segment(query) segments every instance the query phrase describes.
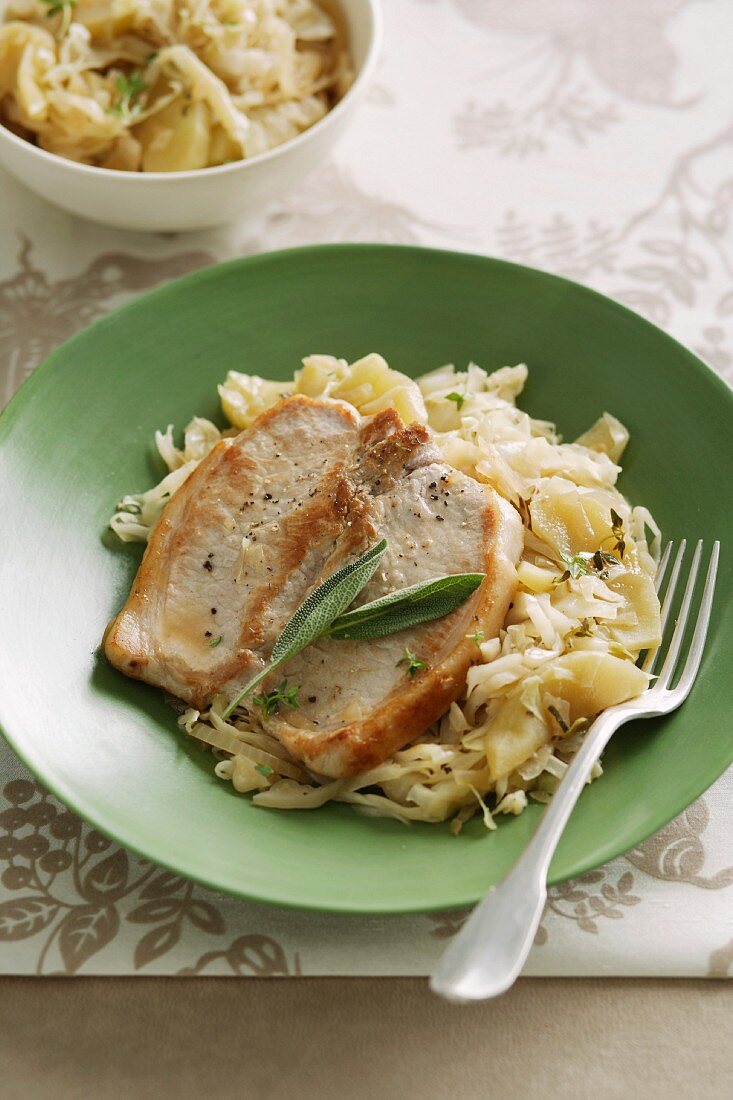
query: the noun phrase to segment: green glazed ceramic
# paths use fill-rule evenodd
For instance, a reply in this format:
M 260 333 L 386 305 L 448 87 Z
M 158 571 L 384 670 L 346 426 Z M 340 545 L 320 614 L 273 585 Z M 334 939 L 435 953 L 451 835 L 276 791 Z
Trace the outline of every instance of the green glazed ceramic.
M 223 890 L 270 902 L 340 911 L 386 913 L 459 906 L 474 901 L 511 866 L 542 812 L 536 804 L 489 834 L 476 819 L 455 839 L 446 826 L 412 825 L 361 816 L 344 806 L 288 813 L 259 809 L 212 775 L 212 758 L 178 733 L 173 714 L 157 690 L 126 679 L 106 664 L 98 649 L 106 623 L 124 602 L 142 547 L 117 543 L 105 529 L 111 510 L 123 492 L 148 488 L 161 475 L 150 445 L 154 430 L 199 414 L 219 420 L 216 386 L 230 368 L 286 379 L 308 352 L 328 352 L 351 359 L 379 350 L 396 369 L 415 375 L 450 361 L 462 367 L 471 359 L 488 369 L 524 361 L 531 370 L 523 405 L 534 415 L 555 420 L 570 439 L 605 410 L 614 412 L 632 431 L 621 487 L 633 500 L 649 504 L 666 538 L 721 539 L 722 562 L 711 633 L 699 678 L 688 704 L 669 718 L 624 727 L 606 752 L 604 777 L 583 793 L 552 864 L 553 882 L 585 871 L 640 843 L 695 799 L 733 761 L 733 604 L 731 476 L 733 469 L 733 393 L 689 352 L 639 316 L 588 289 L 542 272 L 482 257 L 408 247 L 347 245 L 306 248 L 236 260 L 173 282 L 108 315 L 63 345 L 32 375 L 0 419 L 0 639 L 0 723 L 14 750 L 58 797 L 119 842 L 182 874 Z

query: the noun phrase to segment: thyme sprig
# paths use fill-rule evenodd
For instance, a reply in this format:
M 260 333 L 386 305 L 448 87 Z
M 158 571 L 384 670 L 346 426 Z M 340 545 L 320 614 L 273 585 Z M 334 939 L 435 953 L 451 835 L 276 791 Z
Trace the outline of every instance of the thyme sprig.
M 412 652 L 407 648 L 405 648 L 404 655 L 396 664 L 396 667 L 405 667 L 405 672 L 409 677 L 414 678 L 418 672 L 424 670 L 428 667 L 426 663 L 420 659 Z
M 254 704 L 261 708 L 265 717 L 269 717 L 278 712 L 281 706 L 293 709 L 298 709 L 300 705 L 298 699 L 299 685 L 289 685 L 288 680 L 284 678 L 278 686 L 269 691 L 253 697 Z
M 576 580 L 581 577 L 595 575 L 603 579 L 607 578 L 609 574 L 609 568 L 618 567 L 620 563 L 618 558 L 614 554 L 600 548 L 593 553 L 584 551 L 572 556 L 561 554 L 561 560 L 565 566 L 565 570 L 557 582 L 559 584 L 571 579 Z
M 612 534 L 605 539 L 599 548 L 593 553 L 582 551 L 576 555 L 559 554 L 566 569 L 559 579 L 558 583 L 588 575 L 597 575 L 604 579 L 608 576 L 609 568 L 618 567 L 623 560 L 626 550 L 626 534 L 623 524 L 623 520 L 615 510 L 611 508 L 610 516 Z M 615 540 L 611 551 L 604 549 L 604 544 L 612 539 Z
M 134 69 L 127 75 L 119 73 L 115 80 L 115 88 L 117 95 L 116 102 L 107 109 L 107 113 L 115 115 L 129 120 L 139 114 L 142 108 L 140 101 L 141 94 L 149 88 L 149 84 L 143 80 L 141 69 Z
M 558 583 L 562 583 L 569 579 L 575 580 L 582 576 L 588 575 L 592 575 L 593 571 L 592 560 L 592 555 L 581 553 L 581 554 L 569 556 L 561 553 L 561 559 L 566 568 L 560 578 Z

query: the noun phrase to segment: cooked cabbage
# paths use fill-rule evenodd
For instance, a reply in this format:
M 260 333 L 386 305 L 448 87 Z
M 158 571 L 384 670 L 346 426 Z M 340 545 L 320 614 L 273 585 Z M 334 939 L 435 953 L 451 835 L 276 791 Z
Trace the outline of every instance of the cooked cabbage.
M 166 172 L 205 168 L 255 155 L 292 138 L 318 121 L 347 89 L 352 78 L 350 63 L 336 22 L 313 0 L 113 0 L 109 4 L 90 0 L 54 5 L 42 0 L 10 0 L 0 30 L 0 122 L 49 151 L 80 162 L 127 171 Z
M 327 397 L 348 402 L 364 415 L 370 415 L 388 408 L 394 408 L 406 423 L 427 422 L 427 412 L 418 385 L 406 376 L 390 368 L 382 356 L 372 353 L 351 364 L 328 355 L 313 355 L 305 358 L 301 369 L 296 372 L 291 382 L 277 382 L 230 370 L 224 383 L 219 388 L 223 411 L 230 423 L 240 429 L 246 428 L 266 409 L 272 406 L 285 394 L 302 394 L 312 397 Z
M 435 823 L 451 819 L 454 833 L 477 812 L 488 829 L 496 828 L 495 815 L 521 813 L 530 798 L 545 802 L 559 782 L 592 719 L 603 710 L 644 692 L 649 678 L 635 664 L 640 652 L 660 645 L 660 606 L 654 585 L 661 533 L 645 507 L 632 508 L 616 487 L 620 459 L 629 434 L 608 412 L 572 444 L 564 444 L 552 423 L 531 418 L 515 406 L 527 378 L 526 366 L 505 367 L 490 374 L 472 363 L 464 372 L 447 365 L 414 381 L 390 367 L 380 355 L 371 354 L 353 363 L 327 355 L 309 355 L 290 381 L 279 382 L 231 371 L 219 389 L 223 411 L 235 431 L 246 427 L 289 392 L 351 403 L 363 416 L 394 406 L 406 421 L 428 423 L 445 458 L 471 476 L 490 483 L 514 505 L 523 520 L 525 541 L 515 598 L 498 638 L 477 639 L 479 661 L 469 669 L 464 694 L 422 738 L 363 775 L 328 783 L 303 771 L 271 737 L 258 728 L 257 715 L 240 711 L 226 724 L 216 702 L 208 712 L 187 711 L 179 721 L 186 732 L 229 756 L 215 767 L 218 776 L 253 794 L 255 804 L 277 808 L 316 808 L 331 800 L 344 801 L 367 813 Z M 122 538 L 145 540 L 170 496 L 221 437 L 212 423 L 196 418 L 186 428 L 183 448 L 175 447 L 172 426 L 156 436 L 156 445 L 170 472 L 155 489 L 123 499 L 111 523 Z M 602 774 L 596 763 L 590 778 Z
M 136 541 L 147 542 L 150 534 L 171 497 L 221 438 L 221 432 L 210 421 L 195 416 L 184 431 L 184 445 L 182 449 L 177 448 L 173 441 L 173 426 L 169 425 L 164 433 L 155 432 L 155 444 L 160 456 L 170 471 L 154 488 L 141 493 L 125 495 L 117 505 L 117 509 L 110 521 L 110 526 L 122 541 Z

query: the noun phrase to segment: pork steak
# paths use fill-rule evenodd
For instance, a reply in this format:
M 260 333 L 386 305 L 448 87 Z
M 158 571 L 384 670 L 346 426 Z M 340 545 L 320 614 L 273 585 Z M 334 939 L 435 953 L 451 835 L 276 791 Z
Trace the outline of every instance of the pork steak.
M 469 665 L 479 657 L 475 640 L 466 636 L 482 630 L 486 640 L 498 634 L 516 587 L 515 566 L 522 549 L 522 527 L 516 512 L 497 493 L 446 464 L 424 425 L 406 426 L 392 409 L 362 419 L 350 405 L 296 396 L 282 400 L 237 437 L 220 441 L 169 502 L 153 532 L 127 602 L 105 633 L 105 654 L 121 672 L 165 689 L 201 710 L 220 692 L 232 697 L 264 665 L 281 630 L 308 594 L 332 573 L 384 537 L 389 545 L 378 569 L 356 603 L 367 602 L 400 588 L 444 574 L 484 572 L 487 578 L 469 600 L 449 616 L 370 641 L 320 639 L 275 671 L 258 690 L 266 690 L 284 678 L 299 686 L 298 705 L 262 719 L 264 724 L 308 769 L 336 778 L 365 771 L 420 735 L 461 694 Z M 401 659 L 407 650 L 427 666 L 412 676 Z

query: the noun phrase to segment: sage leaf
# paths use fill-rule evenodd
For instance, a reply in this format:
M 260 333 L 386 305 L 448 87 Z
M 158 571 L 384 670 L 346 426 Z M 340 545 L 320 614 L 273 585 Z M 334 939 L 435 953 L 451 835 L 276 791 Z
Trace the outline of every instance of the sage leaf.
M 307 597 L 286 625 L 274 645 L 269 663 L 251 680 L 244 687 L 227 707 L 221 716 L 226 720 L 244 697 L 278 666 L 295 655 L 324 633 L 329 626 L 353 601 L 373 576 L 387 548 L 387 542 L 383 539 L 360 557 L 338 570 Z
M 338 639 L 369 639 L 392 634 L 418 624 L 444 617 L 466 601 L 485 579 L 484 573 L 459 574 L 442 576 L 396 591 L 351 611 L 345 612 L 373 576 L 387 548 L 386 540 L 382 540 L 359 558 L 340 569 L 310 594 L 286 625 L 274 645 L 269 663 L 252 678 L 225 709 L 222 716 L 226 720 L 239 704 L 270 672 L 305 648 L 320 636 Z M 261 702 L 273 693 L 258 698 Z
M 425 622 L 442 618 L 464 603 L 480 585 L 486 576 L 482 573 L 471 573 L 442 576 L 396 591 L 344 614 L 333 620 L 325 632 L 326 636 L 338 639 L 370 639 L 391 634 Z
M 359 558 L 340 569 L 309 595 L 283 630 L 272 651 L 271 660 L 272 664 L 279 664 L 293 656 L 325 632 L 330 625 L 354 600 L 373 576 L 387 548 L 387 543 L 384 539 Z

